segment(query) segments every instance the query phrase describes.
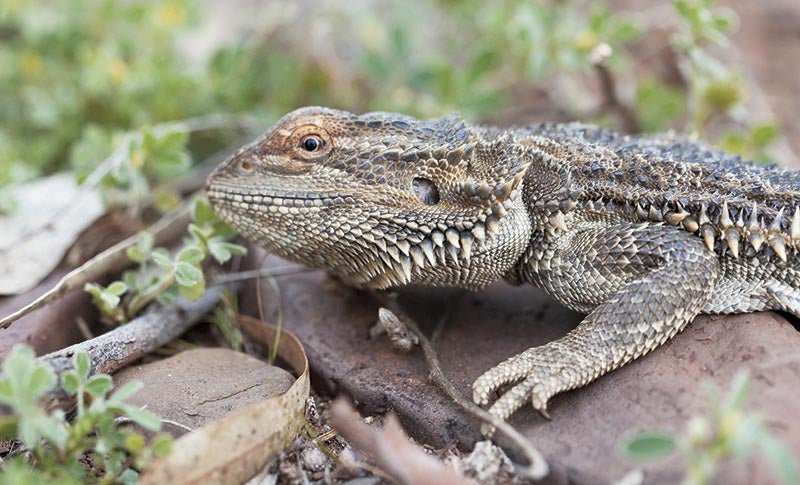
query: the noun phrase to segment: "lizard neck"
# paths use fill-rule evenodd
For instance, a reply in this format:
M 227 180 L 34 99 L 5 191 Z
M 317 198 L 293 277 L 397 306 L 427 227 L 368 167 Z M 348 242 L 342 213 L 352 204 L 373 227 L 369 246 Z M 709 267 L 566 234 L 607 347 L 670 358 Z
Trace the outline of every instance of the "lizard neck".
M 563 147 L 550 139 L 539 137 L 529 137 L 520 141 L 527 146 L 534 161 L 527 170 L 524 179 L 522 202 L 526 209 L 530 223 L 530 235 L 527 246 L 515 264 L 505 276 L 505 280 L 513 284 L 529 283 L 541 287 L 541 271 L 547 271 L 560 263 L 557 253 L 553 247 L 555 243 L 567 230 L 573 218 L 573 210 L 577 206 L 581 191 L 576 189 L 572 183 L 573 173 L 572 167 L 563 156 Z

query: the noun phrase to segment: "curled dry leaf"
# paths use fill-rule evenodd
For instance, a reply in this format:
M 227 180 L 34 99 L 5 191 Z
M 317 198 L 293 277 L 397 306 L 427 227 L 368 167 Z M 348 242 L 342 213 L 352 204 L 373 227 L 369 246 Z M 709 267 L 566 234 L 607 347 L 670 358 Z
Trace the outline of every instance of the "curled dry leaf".
M 18 294 L 32 289 L 52 271 L 81 232 L 105 212 L 97 190 L 77 185 L 72 174 L 58 174 L 15 187 L 11 192 L 11 196 L 18 204 L 11 216 L 0 216 L 0 260 L 4 261 L 0 274 L 0 294 Z
M 378 467 L 401 483 L 425 485 L 430 484 L 477 484 L 472 480 L 459 474 L 411 442 L 394 414 L 388 415 L 382 429 L 375 429 L 364 423 L 358 414 L 345 399 L 340 398 L 333 402 L 331 413 L 331 421 L 337 431 L 359 451 L 368 455 L 374 460 Z
M 283 329 L 280 334 L 278 354 L 300 376 L 286 393 L 248 407 L 183 436 L 175 441 L 172 453 L 154 463 L 142 475 L 141 485 L 167 483 L 171 485 L 201 483 L 240 484 L 254 476 L 298 435 L 303 425 L 305 403 L 309 393 L 308 361 L 304 350 L 297 337 Z M 272 346 L 276 339 L 277 330 L 274 326 L 261 324 L 258 320 L 241 316 L 239 320 L 244 330 L 256 337 L 263 337 L 267 345 Z

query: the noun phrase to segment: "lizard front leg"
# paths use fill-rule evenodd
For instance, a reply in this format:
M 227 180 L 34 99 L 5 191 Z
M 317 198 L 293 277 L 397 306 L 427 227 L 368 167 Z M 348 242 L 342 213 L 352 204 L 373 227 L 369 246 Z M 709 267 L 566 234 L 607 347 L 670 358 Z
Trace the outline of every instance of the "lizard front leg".
M 672 226 L 644 223 L 627 223 L 604 229 L 588 229 L 574 237 L 563 253 L 566 271 L 556 271 L 548 277 L 560 279 L 555 286 L 589 294 L 605 291 L 611 295 L 596 306 L 576 328 L 562 338 L 542 346 L 532 348 L 503 362 L 477 379 L 473 385 L 473 400 L 482 405 L 488 404 L 492 393 L 505 384 L 518 383 L 493 402 L 491 413 L 504 420 L 529 400 L 535 409 L 547 416 L 547 401 L 555 394 L 580 387 L 661 345 L 685 327 L 700 311 L 713 292 L 719 273 L 718 257 L 697 237 Z

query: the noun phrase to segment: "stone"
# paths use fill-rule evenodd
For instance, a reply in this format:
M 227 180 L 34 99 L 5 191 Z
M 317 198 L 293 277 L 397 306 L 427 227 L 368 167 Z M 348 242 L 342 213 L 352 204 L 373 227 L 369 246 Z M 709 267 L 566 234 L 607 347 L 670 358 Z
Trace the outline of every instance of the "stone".
M 677 458 L 643 466 L 626 459 L 620 452 L 621 444 L 634 430 L 684 431 L 690 417 L 707 413 L 707 385 L 727 390 L 735 374 L 744 367 L 751 372 L 751 397 L 748 408 L 764 414 L 769 430 L 796 456 L 800 456 L 800 422 L 795 417 L 800 408 L 796 398 L 800 383 L 800 332 L 776 312 L 728 316 L 702 316 L 665 346 L 579 390 L 555 396 L 548 409 L 553 419 L 548 421 L 524 407 L 510 419 L 543 453 L 552 468 L 548 483 L 596 484 L 617 481 L 634 469 L 643 468 L 646 483 L 680 482 L 685 468 Z M 342 286 L 316 270 L 276 277 L 281 296 L 279 300 L 268 285 L 262 285 L 266 321 L 274 321 L 281 305 L 285 327 L 297 334 L 307 350 L 312 373 L 312 387 L 321 392 L 350 395 L 365 415 L 395 410 L 408 433 L 418 441 L 440 447 L 455 443 L 466 451 L 481 439 L 479 424 L 427 380 L 428 371 L 420 348 L 405 354 L 393 350 L 386 335 L 370 338 L 370 327 L 376 322 L 377 306 L 367 294 Z M 583 316 L 565 309 L 533 287 L 498 284 L 478 293 L 430 289 L 404 292 L 401 300 L 406 310 L 429 332 L 448 304 L 452 312 L 441 336 L 435 344 L 445 372 L 466 398 L 470 396 L 472 381 L 491 366 L 531 346 L 540 345 L 564 335 L 580 321 Z M 758 461 L 753 465 L 725 465 L 717 483 L 760 483 L 775 480 L 768 468 Z M 242 312 L 256 314 L 253 284 L 241 296 Z M 285 269 L 290 264 L 274 258 L 266 266 Z M 512 459 L 522 460 L 513 448 L 507 447 Z M 261 261 L 256 250 L 251 261 Z M 500 445 L 509 443 L 498 435 Z
M 113 375 L 116 387 L 133 380 L 141 381 L 145 386 L 126 401 L 135 406 L 145 406 L 163 419 L 173 421 L 193 430 L 241 409 L 286 392 L 296 380 L 286 370 L 267 364 L 250 355 L 223 348 L 200 348 L 184 351 L 171 357 L 140 365 L 130 366 Z M 167 424 L 163 429 L 178 437 L 187 431 L 178 426 Z

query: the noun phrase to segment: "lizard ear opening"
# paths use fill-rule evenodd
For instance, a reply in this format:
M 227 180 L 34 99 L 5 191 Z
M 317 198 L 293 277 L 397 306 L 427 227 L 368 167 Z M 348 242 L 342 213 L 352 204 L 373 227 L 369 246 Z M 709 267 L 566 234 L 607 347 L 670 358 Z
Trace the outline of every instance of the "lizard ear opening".
M 434 182 L 429 179 L 420 177 L 415 177 L 412 182 L 412 188 L 417 198 L 426 205 L 434 205 L 438 204 L 440 197 L 438 188 Z

